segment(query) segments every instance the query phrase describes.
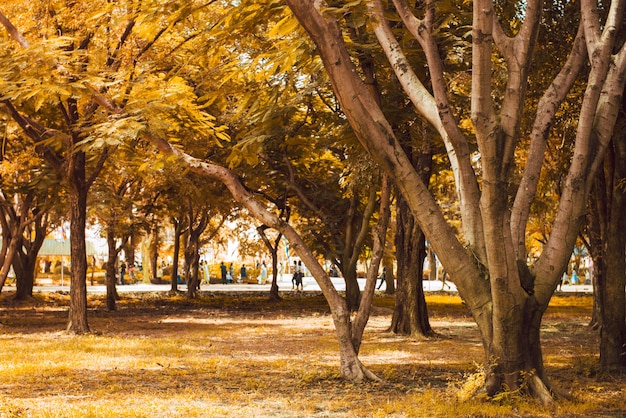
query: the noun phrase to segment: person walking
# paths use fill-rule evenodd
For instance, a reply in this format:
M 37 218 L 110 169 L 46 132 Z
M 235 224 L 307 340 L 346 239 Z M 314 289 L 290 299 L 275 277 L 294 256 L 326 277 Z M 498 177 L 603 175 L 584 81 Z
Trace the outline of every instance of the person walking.
M 126 266 L 125 262 L 122 262 L 120 266 L 120 284 L 123 285 L 125 284 L 125 280 Z
M 294 262 L 293 272 L 292 279 L 292 289 L 295 289 L 298 279 L 298 273 L 297 262 L 295 259 Z
M 300 262 L 299 260 L 297 265 L 296 272 L 296 290 L 303 290 L 303 280 L 304 274 L 302 264 L 301 260 Z
M 245 283 L 247 279 L 247 271 L 245 265 L 246 264 L 242 264 L 240 271 L 240 279 L 242 283 Z
M 227 268 L 223 261 L 222 261 L 220 265 L 221 279 L 223 284 L 227 284 Z
M 383 270 L 382 274 L 379 276 L 380 282 L 380 283 L 377 288 L 377 290 L 381 290 L 380 289 L 385 282 L 386 280 L 386 267 L 384 267 Z

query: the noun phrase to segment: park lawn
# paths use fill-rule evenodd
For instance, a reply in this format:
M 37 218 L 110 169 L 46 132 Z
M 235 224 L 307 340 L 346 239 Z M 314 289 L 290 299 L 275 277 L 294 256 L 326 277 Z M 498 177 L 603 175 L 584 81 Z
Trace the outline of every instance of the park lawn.
M 38 294 L 28 302 L 14 303 L 10 294 L 0 295 L 0 418 L 9 417 L 304 417 L 337 417 L 578 416 L 625 416 L 626 376 L 623 371 L 602 375 L 597 368 L 598 333 L 588 327 L 593 299 L 589 296 L 556 296 L 545 317 L 542 336 L 546 366 L 552 381 L 573 394 L 573 401 L 560 400 L 554 408 L 545 408 L 513 392 L 490 401 L 483 396 L 468 396 L 480 381 L 483 352 L 476 326 L 457 296 L 431 294 L 427 297 L 432 325 L 439 336 L 427 340 L 388 334 L 393 297 L 377 296 L 359 358 L 384 381 L 356 384 L 341 380 L 338 370 L 338 348 L 328 308 L 322 296 L 285 294 L 283 302 L 270 303 L 265 295 L 202 294 L 191 302 L 181 295 L 149 293 L 124 295 L 117 312 L 107 312 L 103 296 L 89 296 L 91 335 L 75 336 L 63 331 L 66 323 L 68 295 Z

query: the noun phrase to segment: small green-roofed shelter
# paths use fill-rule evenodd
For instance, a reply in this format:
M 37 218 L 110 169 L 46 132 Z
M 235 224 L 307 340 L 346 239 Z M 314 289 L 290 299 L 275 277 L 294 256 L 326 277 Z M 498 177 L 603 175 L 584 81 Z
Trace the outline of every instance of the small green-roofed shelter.
M 62 239 L 46 238 L 38 254 L 39 257 L 54 256 L 61 256 L 61 285 L 64 286 L 64 256 L 71 256 L 71 247 L 69 239 Z M 88 256 L 96 254 L 95 245 L 91 242 L 86 240 L 86 252 Z
M 69 256 L 71 253 L 71 247 L 69 239 L 62 239 L 46 238 L 38 254 L 40 256 Z M 95 245 L 90 241 L 86 241 L 86 251 L 87 255 L 96 255 Z

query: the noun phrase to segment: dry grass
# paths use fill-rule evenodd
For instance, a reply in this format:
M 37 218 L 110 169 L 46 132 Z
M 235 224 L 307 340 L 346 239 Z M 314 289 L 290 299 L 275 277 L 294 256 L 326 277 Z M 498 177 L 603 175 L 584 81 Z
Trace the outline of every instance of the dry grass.
M 477 397 L 464 397 L 479 380 L 483 353 L 477 330 L 457 296 L 435 295 L 428 296 L 431 324 L 440 335 L 428 340 L 395 336 L 387 332 L 393 301 L 390 297 L 378 297 L 359 358 L 385 381 L 381 383 L 354 384 L 341 380 L 338 371 L 338 352 L 332 323 L 325 301 L 319 296 L 289 297 L 277 304 L 268 303 L 266 296 L 208 295 L 191 302 L 183 297 L 151 294 L 124 296 L 117 312 L 106 312 L 103 298 L 91 298 L 89 319 L 93 334 L 76 337 L 65 333 L 67 295 L 38 296 L 25 304 L 14 304 L 7 294 L 0 299 L 0 346 L 3 354 L 0 364 L 0 417 L 196 417 L 229 416 L 264 417 L 331 417 L 574 416 L 625 416 L 626 375 L 601 375 L 597 368 L 597 334 L 587 327 L 591 306 L 591 297 L 556 297 L 546 316 L 543 335 L 546 366 L 554 382 L 575 394 L 575 402 L 562 401 L 549 411 L 524 398 L 509 393 L 496 401 Z

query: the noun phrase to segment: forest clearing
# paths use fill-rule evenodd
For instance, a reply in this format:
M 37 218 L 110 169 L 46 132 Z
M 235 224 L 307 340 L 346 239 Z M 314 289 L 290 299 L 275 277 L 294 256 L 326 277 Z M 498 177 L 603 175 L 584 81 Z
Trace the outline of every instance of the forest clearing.
M 231 416 L 264 417 L 426 417 L 593 416 L 616 417 L 625 415 L 626 377 L 622 370 L 612 374 L 598 372 L 598 332 L 588 327 L 593 301 L 592 296 L 554 296 L 543 321 L 542 336 L 546 369 L 556 384 L 574 395 L 572 400 L 559 400 L 551 409 L 513 392 L 504 392 L 493 399 L 473 394 L 473 389 L 480 388 L 484 355 L 477 326 L 457 295 L 427 294 L 430 318 L 437 337 L 428 339 L 399 336 L 388 332 L 394 301 L 392 296 L 377 295 L 374 301 L 373 313 L 366 328 L 360 358 L 383 381 L 356 383 L 340 378 L 338 345 L 327 303 L 321 295 L 285 293 L 281 302 L 269 302 L 266 295 L 222 294 L 203 292 L 194 301 L 180 295 L 149 293 L 125 294 L 114 313 L 106 310 L 105 296 L 89 296 L 90 334 L 79 336 L 66 332 L 68 294 L 37 294 L 29 301 L 16 303 L 8 292 L 0 297 L 0 346 L 4 355 L 0 367 L 0 417 L 212 417 Z

